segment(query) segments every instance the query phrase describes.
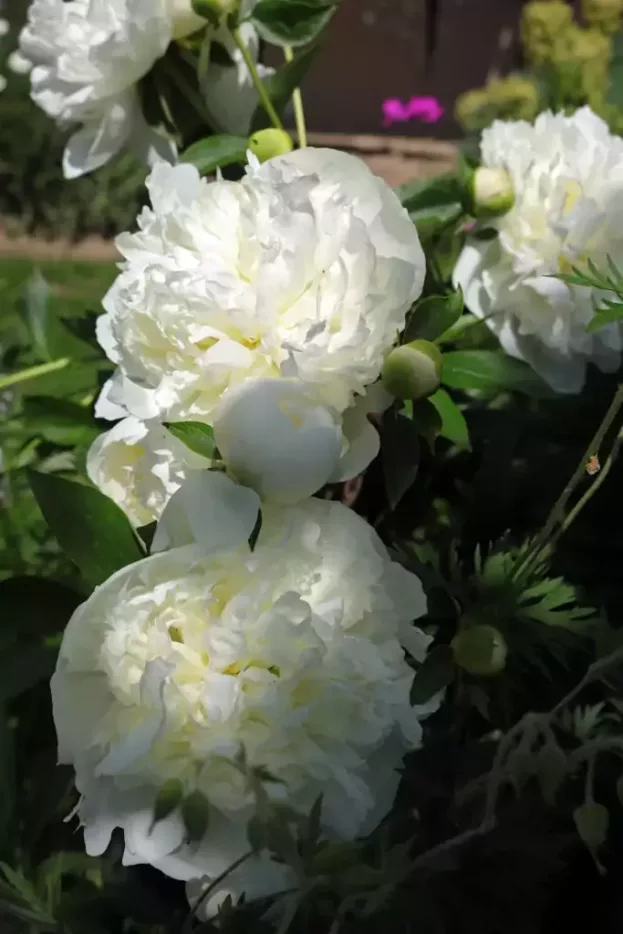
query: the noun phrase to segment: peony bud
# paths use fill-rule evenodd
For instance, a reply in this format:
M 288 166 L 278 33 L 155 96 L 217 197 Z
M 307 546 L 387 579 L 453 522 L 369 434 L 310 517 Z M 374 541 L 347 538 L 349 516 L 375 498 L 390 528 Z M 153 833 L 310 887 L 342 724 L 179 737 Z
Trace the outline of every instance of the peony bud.
M 482 215 L 505 214 L 514 206 L 515 197 L 510 176 L 506 170 L 482 166 L 475 170 L 471 183 L 474 212 L 475 216 Z
M 274 128 L 269 128 L 258 131 L 249 137 L 248 148 L 258 159 L 262 163 L 270 159 L 287 153 L 293 150 L 294 146 L 293 140 L 287 132 L 283 130 Z
M 382 379 L 385 387 L 395 398 L 416 400 L 430 395 L 439 389 L 442 365 L 442 354 L 434 343 L 423 340 L 417 340 L 398 347 L 391 351 L 385 361 L 382 372 Z
M 491 676 L 499 673 L 505 668 L 507 653 L 507 647 L 504 637 L 495 627 L 488 625 L 476 625 L 459 632 L 451 644 L 456 664 L 469 674 L 479 676 Z
M 342 428 L 337 414 L 320 400 L 313 390 L 302 382 L 280 378 L 262 378 L 251 380 L 228 392 L 218 409 L 214 421 L 215 440 L 222 458 L 230 474 L 241 483 L 253 489 L 264 499 L 282 503 L 294 503 L 311 496 L 330 480 L 339 463 L 342 444 Z

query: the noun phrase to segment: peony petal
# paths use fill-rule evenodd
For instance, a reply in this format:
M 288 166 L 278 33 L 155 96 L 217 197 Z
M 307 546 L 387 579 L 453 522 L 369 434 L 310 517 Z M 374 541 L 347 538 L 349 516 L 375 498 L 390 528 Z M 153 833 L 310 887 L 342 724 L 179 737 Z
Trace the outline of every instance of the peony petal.
M 206 554 L 216 551 L 225 551 L 237 548 L 247 542 L 256 524 L 261 501 L 255 492 L 230 480 L 225 474 L 213 471 L 198 471 L 190 476 L 172 497 L 164 511 L 157 527 L 152 544 L 152 551 L 157 552 L 193 543 L 199 545 Z

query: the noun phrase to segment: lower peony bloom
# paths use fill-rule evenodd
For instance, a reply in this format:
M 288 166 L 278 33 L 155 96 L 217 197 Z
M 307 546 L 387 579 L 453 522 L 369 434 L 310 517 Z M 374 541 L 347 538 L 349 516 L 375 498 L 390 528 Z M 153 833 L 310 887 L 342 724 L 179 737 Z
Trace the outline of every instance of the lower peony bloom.
M 406 661 L 404 646 L 416 657 L 426 653 L 427 637 L 411 623 L 426 611 L 426 601 L 419 579 L 391 561 L 376 533 L 363 520 L 341 504 L 311 499 L 296 508 L 270 507 L 264 511 L 262 528 L 253 553 L 246 543 L 224 550 L 218 544 L 219 528 L 213 528 L 211 549 L 192 545 L 155 555 L 121 570 L 94 592 L 72 617 L 65 633 L 51 689 L 61 762 L 74 765 L 87 853 L 97 855 L 105 851 L 116 826 L 125 836 L 124 864 L 149 863 L 175 878 L 191 882 L 190 898 L 249 849 L 245 828 L 254 811 L 254 799 L 238 766 L 241 746 L 250 768 L 263 768 L 280 781 L 264 787 L 304 815 L 322 793 L 322 829 L 330 839 L 351 839 L 372 830 L 392 805 L 402 758 L 421 738 L 420 718 L 431 709 L 414 709 L 408 700 L 414 671 Z M 159 790 L 171 779 L 180 782 L 184 796 L 201 793 L 210 809 L 206 834 L 190 843 L 180 806 L 154 824 L 154 806 Z M 215 894 L 256 897 L 281 889 L 290 869 L 259 856 L 247 861 Z
M 468 309 L 485 320 L 508 354 L 524 359 L 558 392 L 578 392 L 583 386 L 587 361 L 608 372 L 618 367 L 622 342 L 621 328 L 615 323 L 593 333 L 585 332 L 603 296 L 593 289 L 565 284 L 557 275 L 570 272 L 573 266 L 584 267 L 588 258 L 600 266 L 610 257 L 618 267 L 623 267 L 623 140 L 611 134 L 606 124 L 586 107 L 569 116 L 542 113 L 532 125 L 525 122 L 496 122 L 482 134 L 482 165 L 508 172 L 514 192 L 514 205 L 507 214 L 489 221 L 499 236 L 485 241 L 472 238 L 465 247 L 454 272 L 455 283 L 463 288 Z

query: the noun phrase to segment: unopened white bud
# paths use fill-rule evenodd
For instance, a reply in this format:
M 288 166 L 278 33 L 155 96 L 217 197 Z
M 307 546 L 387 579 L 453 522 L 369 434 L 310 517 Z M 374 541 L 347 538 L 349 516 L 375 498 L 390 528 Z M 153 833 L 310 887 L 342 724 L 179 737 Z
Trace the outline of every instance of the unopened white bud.
M 473 175 L 472 184 L 472 196 L 476 215 L 483 214 L 491 215 L 507 213 L 514 205 L 515 197 L 510 175 L 505 169 L 483 167 L 476 168 Z

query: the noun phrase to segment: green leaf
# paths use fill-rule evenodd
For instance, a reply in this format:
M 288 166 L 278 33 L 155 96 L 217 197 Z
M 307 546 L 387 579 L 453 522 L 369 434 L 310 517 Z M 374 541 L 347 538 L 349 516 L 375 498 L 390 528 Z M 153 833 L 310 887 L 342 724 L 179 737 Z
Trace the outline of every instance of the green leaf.
M 247 137 L 241 137 L 230 135 L 223 134 L 212 136 L 199 141 L 187 148 L 180 158 L 181 162 L 194 164 L 202 175 L 213 174 L 217 168 L 237 163 L 245 165 L 248 142 Z
M 606 100 L 607 104 L 619 110 L 623 109 L 623 35 L 620 33 L 612 38 L 612 55 L 609 73 L 609 83 Z
M 55 444 L 73 447 L 77 445 L 90 443 L 100 432 L 87 409 L 71 401 L 44 396 L 31 396 L 24 399 L 23 415 L 28 436 L 38 435 Z
M 460 290 L 444 295 L 435 295 L 425 298 L 416 304 L 410 314 L 408 322 L 401 343 L 406 343 L 418 339 L 433 341 L 440 337 L 453 326 L 462 314 L 464 305 L 462 291 Z
M 586 327 L 586 331 L 590 333 L 594 332 L 607 325 L 617 321 L 623 318 L 623 303 L 607 302 L 604 308 L 596 312 L 595 316 Z
M 406 210 L 410 212 L 415 212 L 433 209 L 441 206 L 454 205 L 463 201 L 463 188 L 457 174 L 451 173 L 424 180 L 418 179 L 400 186 L 396 189 L 396 193 Z
M 57 651 L 43 644 L 34 641 L 24 645 L 17 645 L 3 651 L 0 663 L 0 705 L 4 704 L 28 690 L 43 680 L 48 680 L 53 673 L 55 667 Z
M 36 269 L 26 283 L 25 288 L 25 306 L 28 325 L 34 349 L 38 357 L 45 361 L 50 359 L 50 354 L 47 337 L 47 331 L 49 300 L 50 289 L 40 270 Z
M 457 202 L 428 208 L 424 208 L 409 212 L 410 217 L 415 226 L 422 241 L 426 243 L 438 236 L 458 222 L 464 214 L 463 206 Z
M 4 852 L 8 839 L 8 831 L 14 816 L 15 793 L 16 789 L 15 774 L 14 735 L 4 711 L 0 707 L 0 852 Z
M 436 393 L 429 397 L 429 401 L 436 409 L 441 419 L 440 435 L 460 447 L 470 449 L 470 443 L 468 426 L 462 412 L 448 393 L 440 388 Z
M 463 390 L 477 390 L 490 394 L 494 394 L 511 390 L 538 397 L 546 397 L 551 395 L 551 391 L 528 365 L 496 351 L 480 350 L 456 351 L 445 353 L 443 357 L 442 383 L 451 388 Z
M 52 475 L 29 471 L 29 477 L 32 490 L 47 523 L 63 549 L 80 570 L 88 583 L 93 587 L 102 583 L 118 570 L 144 557 L 137 537 L 122 510 L 111 500 L 96 489 Z
M 429 399 L 424 399 L 419 401 L 414 402 L 412 406 L 412 420 L 418 432 L 426 441 L 432 450 L 441 428 L 441 419 L 436 409 L 431 403 Z
M 59 582 L 31 576 L 16 576 L 0 581 L 0 605 L 2 609 L 2 620 L 1 627 L 3 636 L 8 629 L 16 639 L 25 636 L 54 636 L 63 630 L 73 612 L 82 601 L 82 596 Z
M 250 537 L 249 538 L 249 547 L 252 552 L 254 551 L 258 539 L 261 531 L 263 519 L 261 510 L 259 510 L 256 522 Z
M 609 813 L 606 807 L 596 802 L 587 802 L 574 810 L 573 817 L 579 836 L 589 849 L 594 850 L 603 845 L 608 835 L 609 823 Z
M 411 689 L 410 699 L 413 706 L 426 703 L 436 694 L 445 688 L 454 680 L 456 669 L 454 655 L 450 646 L 441 644 L 433 648 L 417 671 Z
M 204 423 L 188 422 L 165 423 L 165 426 L 172 435 L 181 441 L 192 451 L 208 459 L 212 459 L 215 456 L 216 448 L 213 429 Z
M 200 791 L 194 791 L 184 798 L 181 804 L 181 813 L 188 840 L 194 842 L 201 840 L 204 836 L 209 826 L 209 814 L 210 806 L 206 797 Z
M 300 86 L 309 69 L 321 43 L 315 42 L 308 47 L 299 51 L 295 56 L 292 61 L 284 64 L 274 74 L 264 77 L 263 82 L 270 99 L 279 114 L 283 112 L 295 89 Z M 253 128 L 261 121 L 261 125 L 265 125 L 267 118 L 264 109 L 260 106 L 256 111 L 253 122 Z
M 391 409 L 383 419 L 381 432 L 384 481 L 387 499 L 390 510 L 394 510 L 415 480 L 418 471 L 420 456 L 419 432 L 411 419 Z
M 154 825 L 168 817 L 181 803 L 183 796 L 183 786 L 180 780 L 174 778 L 167 781 L 158 791 L 154 805 L 153 818 Z
M 326 3 L 315 0 L 259 0 L 250 18 L 262 39 L 273 44 L 295 46 L 304 45 L 312 41 L 326 26 L 336 10 L 336 3 Z

